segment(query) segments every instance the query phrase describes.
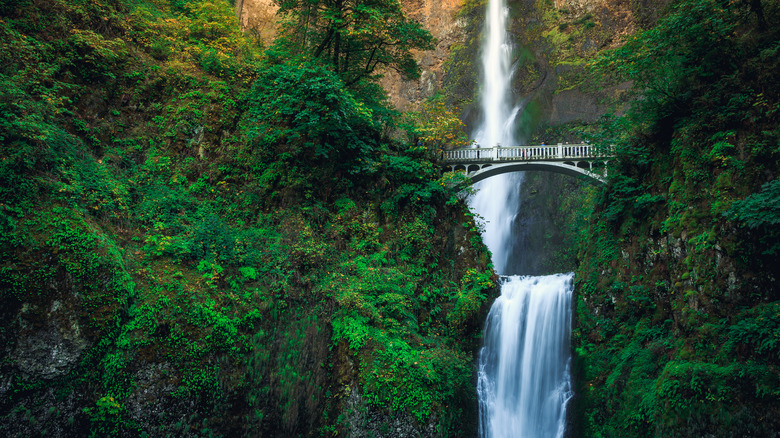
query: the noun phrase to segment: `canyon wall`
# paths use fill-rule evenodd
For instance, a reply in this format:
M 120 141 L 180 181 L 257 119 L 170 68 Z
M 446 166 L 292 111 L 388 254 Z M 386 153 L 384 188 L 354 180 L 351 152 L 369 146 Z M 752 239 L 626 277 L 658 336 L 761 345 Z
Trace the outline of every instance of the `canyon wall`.
M 513 93 L 517 103 L 524 108 L 517 129 L 517 137 L 524 141 L 555 141 L 568 140 L 566 130 L 560 130 L 561 125 L 574 126 L 593 123 L 604 113 L 610 101 L 621 98 L 629 84 L 615 84 L 605 89 L 598 87 L 600 79 L 588 72 L 585 65 L 603 50 L 619 45 L 624 37 L 653 24 L 666 2 L 657 2 L 653 5 L 631 1 L 587 0 L 509 0 L 510 28 L 514 44 L 514 68 Z M 459 14 L 465 22 L 462 27 L 465 31 L 460 43 L 453 46 L 445 66 L 444 93 L 450 103 L 463 111 L 463 119 L 470 128 L 478 123 L 479 114 L 475 111 L 474 98 L 477 94 L 476 86 L 479 75 L 479 46 L 485 5 L 467 2 L 461 8 Z
M 414 110 L 419 107 L 419 103 L 432 96 L 442 88 L 443 66 L 453 44 L 457 43 L 464 37 L 463 20 L 459 20 L 456 16 L 462 0 L 404 0 L 401 5 L 408 16 L 422 24 L 436 40 L 435 50 L 415 52 L 422 70 L 420 79 L 409 81 L 402 79 L 401 75 L 394 71 L 386 71 L 380 82 L 387 91 L 392 104 L 401 111 Z M 236 11 L 244 28 L 257 33 L 268 46 L 275 38 L 277 21 L 276 12 L 279 8 L 273 0 L 239 0 L 236 4 Z

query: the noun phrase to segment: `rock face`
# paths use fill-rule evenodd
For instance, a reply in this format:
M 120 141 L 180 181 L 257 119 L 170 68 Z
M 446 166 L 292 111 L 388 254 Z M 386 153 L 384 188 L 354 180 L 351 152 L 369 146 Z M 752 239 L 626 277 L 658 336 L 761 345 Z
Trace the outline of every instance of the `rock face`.
M 424 28 L 431 32 L 437 43 L 435 50 L 418 52 L 416 56 L 422 68 L 420 80 L 406 81 L 395 71 L 386 71 L 380 83 L 388 92 L 392 104 L 400 111 L 415 110 L 424 99 L 432 96 L 442 88 L 443 72 L 443 65 L 450 52 L 451 46 L 461 40 L 464 34 L 463 21 L 456 18 L 456 13 L 460 7 L 461 0 L 404 0 L 401 5 L 408 16 L 422 24 Z M 236 3 L 236 12 L 245 28 L 258 32 L 263 40 L 268 44 L 272 42 L 276 32 L 277 13 L 278 7 L 273 0 L 241 0 Z
M 276 11 L 279 9 L 274 0 L 238 0 L 235 2 L 236 12 L 243 27 L 258 32 L 262 40 L 267 44 L 274 40 L 276 32 Z
M 7 252 L 3 254 L 9 260 L 27 267 L 32 259 L 47 267 L 38 272 L 46 272 L 44 276 L 27 275 L 34 280 L 17 283 L 19 295 L 4 295 L 3 308 L 0 312 L 0 353 L 3 357 L 0 373 L 0 410 L 0 431 L 3 436 L 78 436 L 88 425 L 88 419 L 82 410 L 90 384 L 73 377 L 95 363 L 87 364 L 101 340 L 112 327 L 97 320 L 106 315 L 106 321 L 116 322 L 121 306 L 119 300 L 113 300 L 114 277 L 116 266 L 108 257 L 96 260 L 93 266 L 75 274 L 66 267 L 72 260 L 67 253 L 54 255 L 52 251 L 42 250 L 30 240 L 31 258 L 17 258 Z M 103 290 L 112 293 L 102 296 Z
M 401 413 L 393 418 L 389 418 L 385 415 L 374 412 L 370 412 L 365 409 L 367 402 L 360 394 L 358 389 L 353 389 L 346 400 L 347 424 L 349 436 L 358 437 L 397 438 L 432 438 L 437 436 L 434 422 L 419 426 L 412 416 L 407 413 Z
M 628 84 L 620 84 L 598 91 L 594 84 L 601 78 L 593 78 L 585 65 L 602 50 L 616 46 L 623 38 L 656 19 L 655 11 L 661 8 L 663 2 L 653 7 L 641 7 L 637 2 L 598 0 L 558 0 L 551 2 L 529 0 L 511 1 L 507 3 L 510 10 L 509 30 L 514 44 L 514 67 L 513 90 L 516 103 L 525 109 L 519 123 L 517 135 L 521 141 L 528 141 L 552 127 L 561 125 L 594 123 L 606 110 L 606 102 L 620 97 Z M 464 26 L 466 34 L 450 56 L 444 87 L 447 99 L 463 109 L 464 120 L 470 128 L 479 122 L 474 98 L 478 92 L 475 78 L 479 76 L 480 32 L 484 14 L 483 5 L 465 4 L 460 14 L 468 21 Z
M 57 392 L 56 381 L 71 372 L 82 359 L 83 353 L 90 345 L 83 331 L 74 305 L 78 300 L 78 294 L 66 293 L 49 302 L 15 304 L 5 303 L 15 309 L 1 318 L 4 335 L 0 343 L 4 345 L 3 357 L 6 365 L 0 368 L 0 396 L 5 400 L 17 399 L 22 401 L 16 405 L 2 404 L 3 410 L 9 413 L 0 422 L 0 428 L 5 436 L 38 436 L 45 429 L 47 436 L 73 436 L 72 429 L 78 428 L 78 401 L 75 392 L 64 397 Z M 41 390 L 18 397 L 19 381 L 41 385 Z M 69 425 L 63 422 L 62 417 L 73 419 Z
M 20 329 L 20 334 L 11 358 L 16 364 L 21 372 L 44 379 L 50 379 L 64 375 L 74 367 L 80 358 L 82 352 L 88 345 L 87 340 L 82 336 L 80 326 L 73 310 L 68 308 L 61 300 L 54 300 L 44 313 L 45 319 L 36 328 L 27 317 L 40 312 L 28 303 L 23 304 L 16 318 Z
M 417 109 L 422 101 L 436 94 L 442 87 L 444 76 L 444 64 L 451 51 L 452 46 L 461 42 L 465 34 L 465 21 L 457 18 L 456 14 L 463 0 L 403 0 L 402 4 L 404 10 L 409 17 L 417 21 L 430 32 L 437 42 L 436 48 L 431 51 L 418 52 L 416 55 L 422 70 L 420 80 L 406 81 L 401 78 L 399 74 L 393 71 L 386 72 L 380 83 L 388 91 L 391 103 L 399 110 L 404 111 Z
M 617 43 L 623 36 L 635 32 L 636 26 L 630 3 L 599 0 L 558 0 L 553 6 L 524 2 L 518 4 L 519 10 L 512 25 L 512 31 L 516 36 L 518 46 L 524 48 L 525 59 L 520 59 L 518 70 L 523 73 L 516 78 L 515 91 L 520 98 L 528 99 L 532 118 L 526 118 L 524 129 L 528 135 L 559 125 L 593 123 L 606 111 L 605 102 L 611 100 L 627 87 L 624 83 L 610 89 L 595 91 L 587 88 L 593 81 L 585 70 L 585 63 L 600 51 Z

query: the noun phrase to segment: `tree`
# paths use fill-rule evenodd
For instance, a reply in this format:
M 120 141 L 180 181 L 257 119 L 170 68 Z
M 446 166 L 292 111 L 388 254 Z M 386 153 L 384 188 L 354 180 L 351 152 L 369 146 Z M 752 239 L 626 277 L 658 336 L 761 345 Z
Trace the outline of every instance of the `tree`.
M 440 95 L 436 98 L 423 103 L 419 111 L 413 111 L 405 114 L 403 121 L 410 135 L 415 148 L 425 150 L 437 157 L 443 149 L 467 146 L 469 141 L 464 129 L 465 125 L 458 116 L 458 111 L 449 109 L 445 104 Z
M 432 36 L 417 23 L 406 17 L 398 0 L 278 0 L 280 14 L 285 17 L 282 42 L 293 46 L 294 50 L 311 56 L 329 65 L 342 79 L 347 86 L 352 86 L 362 79 L 373 76 L 378 69 L 387 68 L 396 70 L 406 78 L 414 79 L 419 77 L 419 67 L 410 52 L 415 49 L 428 50 L 434 48 Z
M 338 183 L 357 180 L 371 171 L 380 147 L 381 132 L 369 109 L 361 102 L 354 98 L 337 75 L 314 62 L 297 59 L 290 60 L 277 57 L 272 50 L 269 57 L 261 67 L 257 81 L 248 94 L 247 102 L 248 110 L 242 124 L 249 140 L 238 149 L 239 157 L 269 190 L 282 192 L 282 197 L 292 201 L 304 194 L 314 194 L 320 199 Z

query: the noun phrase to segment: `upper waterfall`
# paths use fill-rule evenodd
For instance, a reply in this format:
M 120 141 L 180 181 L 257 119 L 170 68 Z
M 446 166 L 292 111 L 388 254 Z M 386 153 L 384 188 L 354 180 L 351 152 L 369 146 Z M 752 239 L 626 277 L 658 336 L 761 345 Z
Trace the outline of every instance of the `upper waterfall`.
M 488 147 L 504 144 L 516 144 L 513 131 L 514 120 L 519 108 L 512 105 L 513 99 L 510 85 L 512 76 L 511 69 L 512 46 L 507 37 L 506 26 L 508 11 L 504 0 L 490 0 L 488 4 L 485 24 L 482 57 L 481 109 L 483 116 L 482 122 L 472 135 L 478 145 Z M 513 246 L 511 237 L 512 225 L 519 207 L 519 192 L 523 174 L 512 173 L 498 176 L 474 185 L 478 192 L 470 199 L 470 205 L 485 221 L 483 240 L 492 253 L 495 269 L 501 274 L 510 274 L 507 264 Z
M 486 17 L 481 65 L 482 78 L 481 99 L 481 109 L 484 117 L 482 123 L 477 129 L 473 136 L 479 145 L 483 147 L 491 147 L 501 144 L 508 145 L 516 143 L 513 133 L 514 119 L 519 108 L 512 105 L 511 86 L 512 75 L 511 66 L 512 46 L 507 37 L 506 26 L 508 15 L 508 9 L 503 0 L 489 2 Z

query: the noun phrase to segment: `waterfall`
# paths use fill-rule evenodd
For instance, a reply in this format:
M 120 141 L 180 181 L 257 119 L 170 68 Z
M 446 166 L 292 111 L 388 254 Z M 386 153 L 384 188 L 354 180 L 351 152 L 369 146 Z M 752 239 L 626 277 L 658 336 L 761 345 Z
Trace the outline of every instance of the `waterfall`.
M 573 273 L 537 277 L 519 276 L 502 277 L 501 295 L 492 306 L 485 325 L 484 345 L 480 353 L 478 381 L 478 392 L 480 415 L 479 431 L 482 438 L 507 438 L 562 437 L 564 432 L 566 405 L 571 396 L 569 339 L 571 327 L 571 299 L 573 288 Z M 488 0 L 483 42 L 481 99 L 483 120 L 472 136 L 479 146 L 515 145 L 514 120 L 522 107 L 512 105 L 511 82 L 512 78 L 511 65 L 512 48 L 506 36 L 507 8 L 503 0 Z M 521 173 L 508 173 L 489 178 L 476 185 L 477 193 L 469 200 L 470 208 L 484 220 L 483 240 L 491 251 L 496 272 L 506 275 L 516 273 L 508 263 L 518 237 L 513 234 L 513 224 L 520 207 L 520 188 L 523 179 Z
M 506 24 L 508 12 L 503 0 L 489 0 L 485 24 L 482 57 L 482 70 L 481 105 L 483 116 L 482 124 L 477 129 L 473 136 L 479 146 L 493 147 L 499 144 L 512 145 L 516 143 L 513 129 L 515 116 L 519 110 L 519 106 L 512 107 L 510 87 L 512 78 L 511 65 L 512 48 L 506 37 Z M 513 222 L 519 207 L 519 192 L 522 181 L 522 173 L 510 173 L 495 176 L 475 185 L 477 192 L 470 201 L 471 208 L 485 221 L 483 240 L 493 254 L 493 264 L 499 273 L 509 273 L 507 262 L 512 246 L 511 231 Z
M 493 305 L 486 320 L 484 346 L 480 354 L 477 392 L 480 403 L 480 436 L 494 438 L 524 438 L 563 437 L 565 422 L 565 405 L 572 396 L 569 374 L 569 343 L 573 273 L 534 277 L 505 277 L 500 296 Z

